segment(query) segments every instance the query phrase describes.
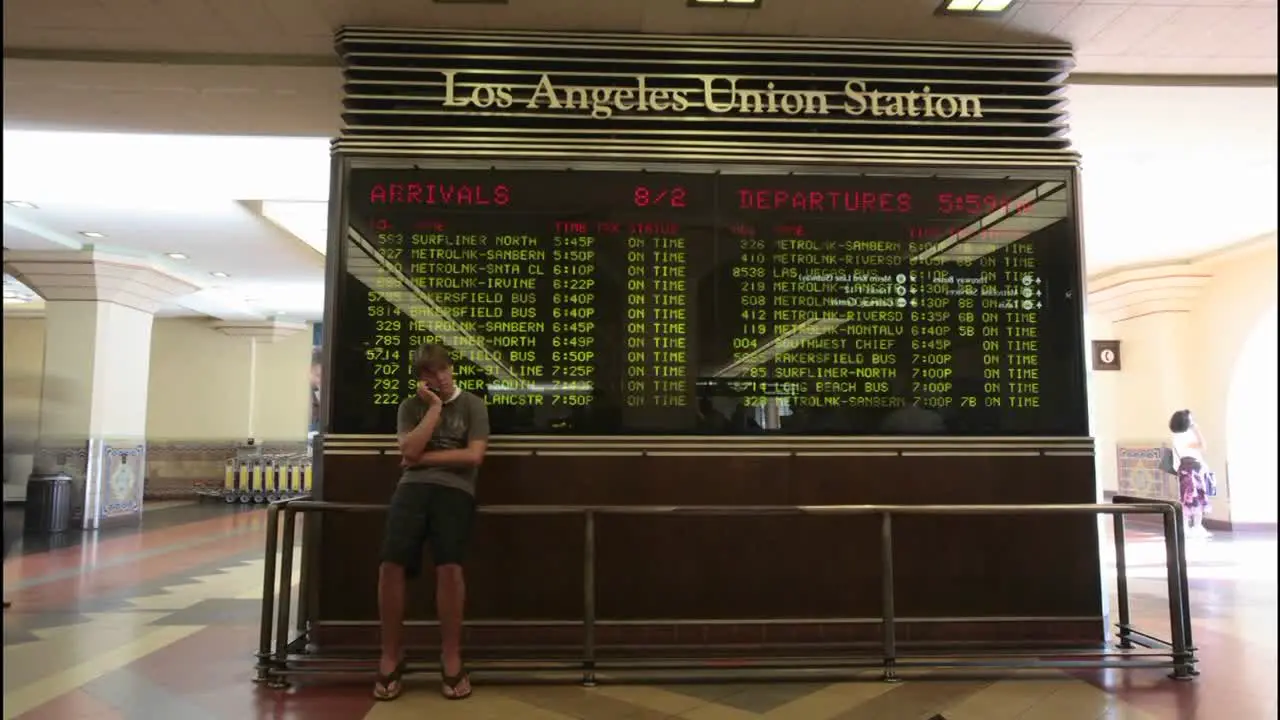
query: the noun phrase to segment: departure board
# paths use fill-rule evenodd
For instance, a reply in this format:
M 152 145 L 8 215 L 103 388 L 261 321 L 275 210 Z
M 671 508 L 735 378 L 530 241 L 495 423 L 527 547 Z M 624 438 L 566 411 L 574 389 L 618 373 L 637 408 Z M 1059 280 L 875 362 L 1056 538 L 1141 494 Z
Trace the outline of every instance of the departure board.
M 413 391 L 412 353 L 423 342 L 443 342 L 453 350 L 457 383 L 486 400 L 494 434 L 697 434 L 1078 436 L 1087 434 L 1079 256 L 1069 176 L 1021 177 L 762 175 L 613 171 L 354 169 L 347 178 L 347 207 L 336 308 L 329 433 L 395 433 L 396 406 Z

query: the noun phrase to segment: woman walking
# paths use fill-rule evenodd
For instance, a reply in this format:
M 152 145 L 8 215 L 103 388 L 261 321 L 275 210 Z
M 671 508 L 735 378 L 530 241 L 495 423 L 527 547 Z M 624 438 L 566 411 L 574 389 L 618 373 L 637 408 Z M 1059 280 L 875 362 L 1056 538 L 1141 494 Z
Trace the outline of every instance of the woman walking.
M 1214 480 L 1205 460 L 1204 440 L 1189 410 L 1176 411 L 1170 418 L 1169 425 L 1174 464 L 1179 481 L 1180 499 L 1183 507 L 1186 537 L 1194 539 L 1208 539 L 1212 535 L 1204 526 L 1204 515 L 1209 509 L 1210 488 Z

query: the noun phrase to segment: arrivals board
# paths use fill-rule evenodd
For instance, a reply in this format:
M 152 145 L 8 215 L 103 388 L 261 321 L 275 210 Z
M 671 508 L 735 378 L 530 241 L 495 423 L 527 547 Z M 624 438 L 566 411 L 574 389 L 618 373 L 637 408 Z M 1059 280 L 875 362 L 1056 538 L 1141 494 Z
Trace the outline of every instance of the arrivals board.
M 333 331 L 330 433 L 394 433 L 397 405 L 414 391 L 413 354 L 420 344 L 439 341 L 452 348 L 458 385 L 486 399 L 494 434 L 643 435 L 695 434 L 1073 436 L 1087 434 L 1078 252 L 1070 177 L 799 175 L 612 171 L 351 169 L 346 182 L 347 207 Z

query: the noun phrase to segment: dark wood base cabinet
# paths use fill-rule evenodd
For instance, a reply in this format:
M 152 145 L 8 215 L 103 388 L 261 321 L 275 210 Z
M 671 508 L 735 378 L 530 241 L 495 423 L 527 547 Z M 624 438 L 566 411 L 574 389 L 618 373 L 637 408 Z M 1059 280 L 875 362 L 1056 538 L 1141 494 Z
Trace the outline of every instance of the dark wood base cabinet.
M 876 642 L 882 610 L 882 519 L 877 516 L 770 515 L 760 516 L 605 515 L 595 519 L 595 602 L 600 646 Z M 483 505 L 734 506 L 1034 504 L 1084 504 L 1096 501 L 1092 452 L 1049 445 L 967 451 L 952 449 L 806 452 L 802 449 L 674 454 L 552 454 L 494 451 L 481 472 L 479 501 Z M 893 587 L 900 642 L 1018 641 L 1094 645 L 1103 637 L 1098 524 L 1093 516 L 902 516 L 893 518 Z M 467 568 L 469 644 L 507 646 L 581 643 L 584 606 L 584 520 L 581 515 L 521 516 L 485 514 L 479 519 Z M 313 643 L 328 648 L 376 645 L 376 580 L 383 515 L 333 513 L 306 518 Z M 332 441 L 324 456 L 319 499 L 338 502 L 386 503 L 399 475 L 394 455 L 350 450 Z M 430 572 L 411 584 L 408 619 L 420 622 L 435 619 Z M 411 643 L 432 644 L 435 628 L 420 623 L 410 629 Z M 542 621 L 544 626 L 511 625 L 496 621 Z

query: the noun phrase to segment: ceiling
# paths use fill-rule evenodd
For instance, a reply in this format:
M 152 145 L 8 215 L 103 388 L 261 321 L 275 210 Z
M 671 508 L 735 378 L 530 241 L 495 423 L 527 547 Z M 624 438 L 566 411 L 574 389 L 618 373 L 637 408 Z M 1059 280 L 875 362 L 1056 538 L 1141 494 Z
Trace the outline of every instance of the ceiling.
M 1073 144 L 1083 155 L 1085 244 L 1090 275 L 1128 265 L 1197 255 L 1277 229 L 1276 0 L 1022 0 L 1003 17 L 982 19 L 935 15 L 939 0 L 767 0 L 760 10 L 687 8 L 686 0 L 598 1 L 588 14 L 576 0 L 511 0 L 508 5 L 442 4 L 419 0 L 5 0 L 4 7 L 4 200 L 33 202 L 38 208 L 4 207 L 4 244 L 13 250 L 76 247 L 88 241 L 80 232 L 103 232 L 96 247 L 149 256 L 203 289 L 164 308 L 162 314 L 200 314 L 226 319 L 285 317 L 319 319 L 323 303 L 323 238 L 328 190 L 328 141 L 339 130 L 341 79 L 332 47 L 332 30 L 344 24 L 420 27 L 552 29 L 1024 42 L 1069 41 L 1080 63 L 1069 92 Z M 114 136 L 20 132 L 30 130 L 122 131 L 139 134 Z M 1207 79 L 1207 88 L 1167 74 L 1255 76 Z M 188 256 L 179 262 L 163 257 L 173 251 Z M 5 304 L 6 311 L 39 303 Z M 21 292 L 6 282 L 6 296 Z
M 1277 226 L 1277 93 L 1275 89 L 1189 88 L 1076 86 L 1069 89 L 1072 143 L 1082 154 L 1082 194 L 1083 232 L 1088 273 L 1092 276 L 1122 266 L 1195 256 L 1273 232 Z
M 1064 41 L 1073 44 L 1079 64 L 1073 82 L 1115 82 L 1116 74 L 1187 83 L 1191 76 L 1218 83 L 1261 82 L 1276 86 L 1276 0 L 1016 0 L 1009 12 L 989 19 L 936 15 L 941 0 L 765 0 L 761 9 L 689 8 L 684 0 L 599 0 L 583 13 L 581 0 L 509 0 L 509 4 L 438 3 L 428 0 L 114 0 L 4 0 L 4 123 L 6 128 L 239 135 L 337 136 L 343 83 L 333 46 L 334 29 L 350 23 L 393 27 L 559 29 L 582 31 L 672 32 L 1020 42 Z
M 162 310 L 166 315 L 207 315 L 226 320 L 275 318 L 318 319 L 323 307 L 323 255 L 299 238 L 258 214 L 258 204 L 216 199 L 199 205 L 151 207 L 144 202 L 106 205 L 44 200 L 33 209 L 5 206 L 4 247 L 8 250 L 50 250 L 68 240 L 77 244 L 92 243 L 94 248 L 123 255 L 145 257 L 160 265 L 162 270 L 204 289 L 196 294 L 176 299 Z M 103 238 L 88 239 L 79 233 L 86 231 L 103 234 Z M 168 256 L 171 252 L 185 257 L 177 260 Z
M 761 9 L 687 7 L 686 0 L 595 1 L 586 13 L 580 0 L 511 0 L 503 5 L 413 0 L 5 0 L 4 46 L 8 55 L 13 50 L 75 52 L 91 51 L 331 58 L 333 29 L 346 25 L 434 28 L 562 30 L 1028 42 L 1056 39 L 1074 44 L 1082 72 L 1113 73 L 1275 74 L 1277 0 L 1021 0 L 1014 9 L 998 17 L 981 19 L 936 15 L 940 0 L 764 0 Z
M 318 319 L 323 309 L 323 257 L 328 187 L 328 141 L 324 138 L 257 138 L 5 132 L 5 199 L 4 214 L 4 247 L 8 250 L 74 249 L 90 243 L 99 250 L 149 258 L 171 273 L 204 289 L 162 308 L 161 315 L 207 315 L 226 320 L 281 318 Z M 6 312 L 38 310 L 37 304 L 7 302 Z M 187 256 L 179 261 L 166 256 L 171 252 Z M 104 237 L 85 237 L 87 231 Z
M 1020 0 L 1005 14 L 987 19 L 936 15 L 941 0 L 765 0 L 761 9 L 689 8 L 684 0 L 598 0 L 584 13 L 578 0 L 512 0 L 506 5 L 397 0 L 8 0 L 4 1 L 4 123 L 6 128 L 247 135 L 334 136 L 339 128 L 342 80 L 333 46 L 333 31 L 344 24 L 439 28 L 546 29 L 721 34 L 766 34 L 936 40 L 1073 43 L 1078 63 L 1073 83 L 1115 82 L 1115 75 L 1143 76 L 1141 81 L 1276 84 L 1277 0 Z

